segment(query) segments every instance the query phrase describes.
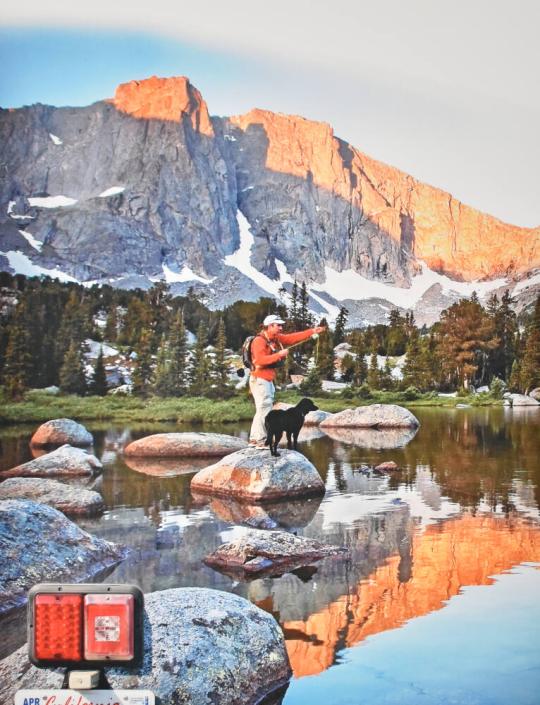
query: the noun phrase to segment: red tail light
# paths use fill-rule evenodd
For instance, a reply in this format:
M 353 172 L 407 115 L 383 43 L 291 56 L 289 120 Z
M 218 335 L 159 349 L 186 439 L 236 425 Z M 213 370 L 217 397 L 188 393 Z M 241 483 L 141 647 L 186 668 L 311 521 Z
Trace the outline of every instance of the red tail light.
M 143 595 L 136 586 L 124 585 L 83 584 L 77 585 L 41 584 L 33 587 L 29 594 L 28 642 L 30 659 L 35 665 L 50 666 L 85 664 L 95 666 L 99 663 L 134 665 L 142 656 L 143 625 Z
M 80 661 L 82 657 L 82 637 L 83 633 L 82 604 L 83 600 L 82 595 L 56 594 L 38 594 L 35 600 L 35 657 L 44 660 L 69 661 Z

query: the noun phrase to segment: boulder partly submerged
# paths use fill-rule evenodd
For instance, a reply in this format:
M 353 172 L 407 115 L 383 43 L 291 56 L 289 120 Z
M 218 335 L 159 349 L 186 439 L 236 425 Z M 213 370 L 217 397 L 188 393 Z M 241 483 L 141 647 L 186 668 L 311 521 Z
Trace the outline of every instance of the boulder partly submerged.
M 62 513 L 51 507 L 28 500 L 0 500 L 0 615 L 24 604 L 28 590 L 35 584 L 41 582 L 77 582 L 88 581 L 106 569 L 121 561 L 126 555 L 125 549 L 88 533 L 82 530 Z
M 55 450 L 11 469 L 0 472 L 0 478 L 13 477 L 44 477 L 67 476 L 90 476 L 102 469 L 102 463 L 93 455 L 80 448 L 75 448 L 67 444 Z
M 348 550 L 337 546 L 323 544 L 316 540 L 281 531 L 250 530 L 234 541 L 223 544 L 214 552 L 204 559 L 205 564 L 234 577 L 256 577 L 279 574 L 305 566 L 328 556 L 350 557 Z
M 66 444 L 85 447 L 93 445 L 93 437 L 84 426 L 71 419 L 62 418 L 48 421 L 40 426 L 33 435 L 30 441 L 31 445 L 40 447 L 47 446 L 60 446 Z
M 132 442 L 124 448 L 125 456 L 142 457 L 202 457 L 223 456 L 247 447 L 247 442 L 240 438 L 223 434 L 198 432 L 184 432 L 180 433 L 163 433 L 151 435 Z
M 34 477 L 12 477 L 0 483 L 0 500 L 11 499 L 26 499 L 51 506 L 69 516 L 92 516 L 103 512 L 103 499 L 98 492 L 65 484 L 54 480 Z
M 105 668 L 105 676 L 113 689 L 147 689 L 153 691 L 161 703 L 189 703 L 193 705 L 254 705 L 287 685 L 292 674 L 281 629 L 272 616 L 237 595 L 204 588 L 177 588 L 145 595 L 144 656 L 140 669 Z M 24 688 L 60 688 L 63 678 L 63 671 L 37 668 L 28 662 L 25 646 L 0 663 L 0 697 L 3 702 L 12 702 L 15 691 Z
M 368 406 L 360 406 L 353 409 L 346 409 L 332 415 L 320 424 L 323 429 L 335 427 L 374 428 L 378 429 L 395 428 L 417 428 L 420 424 L 417 418 L 407 409 L 398 405 L 390 404 L 373 404 Z
M 230 496 L 253 502 L 283 498 L 324 494 L 325 489 L 324 484 L 315 467 L 308 459 L 297 451 L 289 450 L 282 451 L 279 457 L 273 457 L 267 449 L 247 448 L 226 456 L 216 463 L 198 472 L 191 481 L 191 490 L 196 493 L 207 493 L 219 496 Z
M 509 397 L 512 407 L 523 406 L 536 407 L 540 406 L 540 403 L 533 397 L 528 395 L 512 393 Z

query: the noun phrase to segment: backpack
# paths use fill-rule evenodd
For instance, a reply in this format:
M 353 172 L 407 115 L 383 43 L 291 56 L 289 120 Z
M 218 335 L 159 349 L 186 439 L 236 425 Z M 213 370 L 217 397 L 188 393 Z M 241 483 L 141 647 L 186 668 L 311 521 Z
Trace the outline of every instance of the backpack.
M 259 335 L 249 335 L 245 340 L 242 346 L 241 354 L 243 365 L 250 370 L 254 370 L 251 354 L 251 347 L 253 340 Z M 280 367 L 284 365 L 285 360 L 281 360 L 273 364 L 267 366 L 268 369 Z M 280 347 L 282 350 L 283 347 L 280 342 Z
M 242 361 L 244 366 L 250 370 L 254 369 L 252 360 L 251 355 L 251 345 L 254 338 L 258 336 L 254 335 L 249 335 L 245 340 L 242 346 L 241 353 Z

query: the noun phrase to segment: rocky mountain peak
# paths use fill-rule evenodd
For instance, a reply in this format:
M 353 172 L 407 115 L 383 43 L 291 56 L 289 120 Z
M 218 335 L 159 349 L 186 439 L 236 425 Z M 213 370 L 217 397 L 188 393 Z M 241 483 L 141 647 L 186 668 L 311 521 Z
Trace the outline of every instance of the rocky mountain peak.
M 185 76 L 166 78 L 154 76 L 147 79 L 131 81 L 118 86 L 112 104 L 120 111 L 140 119 L 152 119 L 179 122 L 185 115 L 189 118 L 194 129 L 208 136 L 213 136 L 213 130 L 207 106 L 200 93 Z

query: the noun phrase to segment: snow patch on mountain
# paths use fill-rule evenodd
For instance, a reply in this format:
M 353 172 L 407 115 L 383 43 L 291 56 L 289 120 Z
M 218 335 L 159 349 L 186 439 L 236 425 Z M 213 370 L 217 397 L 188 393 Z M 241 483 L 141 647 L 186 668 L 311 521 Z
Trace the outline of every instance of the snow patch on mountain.
M 475 290 L 480 298 L 486 295 L 490 292 L 506 284 L 507 280 L 503 278 L 484 282 L 459 282 L 451 279 L 432 270 L 423 262 L 419 262 L 422 268 L 422 273 L 412 278 L 410 288 L 404 288 L 368 279 L 350 269 L 339 272 L 327 266 L 325 268 L 326 279 L 323 286 L 325 291 L 337 300 L 352 299 L 359 300 L 375 298 L 384 299 L 397 306 L 408 308 L 413 308 L 428 289 L 435 284 L 440 284 L 444 293 L 452 291 L 469 298 Z
M 237 219 L 240 235 L 240 244 L 237 250 L 233 254 L 229 255 L 224 258 L 224 264 L 228 266 L 233 267 L 249 278 L 259 287 L 274 297 L 280 298 L 280 289 L 285 281 L 292 282 L 291 278 L 287 273 L 284 263 L 276 259 L 276 265 L 281 278 L 275 281 L 257 270 L 251 263 L 251 250 L 254 243 L 254 238 L 251 232 L 249 222 L 242 212 L 238 209 L 237 214 Z
M 31 234 L 22 230 L 17 231 L 22 235 L 33 248 L 39 252 L 41 252 L 42 247 L 43 243 L 34 238 Z
M 55 145 L 62 145 L 63 143 L 61 139 L 57 136 L 52 133 L 49 133 L 49 136 L 52 141 Z
M 525 279 L 524 279 L 517 283 L 517 284 L 513 290 L 512 294 L 513 296 L 517 294 L 530 286 L 540 284 L 540 272 L 530 277 Z
M 166 283 L 170 284 L 172 283 L 192 281 L 198 281 L 207 284 L 212 282 L 215 278 L 206 279 L 193 272 L 186 264 L 179 273 L 172 270 L 163 262 L 162 267 L 163 273 Z
M 121 193 L 125 190 L 125 186 L 114 186 L 104 191 L 98 195 L 98 198 L 106 198 L 112 196 L 117 195 Z
M 33 216 L 16 214 L 12 212 L 14 207 L 16 203 L 15 201 L 10 201 L 8 204 L 7 210 L 7 214 L 10 218 L 15 219 L 19 219 L 28 220 L 29 218 L 33 218 Z
M 27 256 L 20 252 L 16 251 L 10 251 L 2 253 L 8 260 L 10 266 L 15 273 L 23 274 L 30 277 L 39 276 L 46 276 L 57 279 L 62 282 L 72 282 L 79 283 L 77 280 L 66 273 L 58 269 L 47 269 L 34 264 Z
M 58 196 L 36 197 L 32 197 L 28 198 L 30 205 L 35 207 L 48 208 L 67 207 L 75 204 L 78 200 L 62 195 L 56 195 Z

